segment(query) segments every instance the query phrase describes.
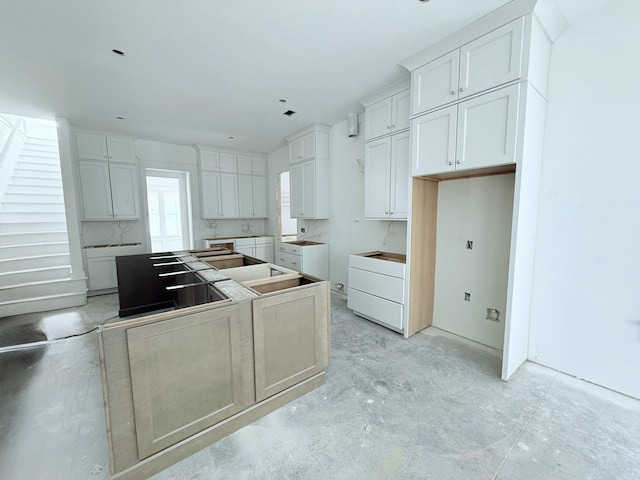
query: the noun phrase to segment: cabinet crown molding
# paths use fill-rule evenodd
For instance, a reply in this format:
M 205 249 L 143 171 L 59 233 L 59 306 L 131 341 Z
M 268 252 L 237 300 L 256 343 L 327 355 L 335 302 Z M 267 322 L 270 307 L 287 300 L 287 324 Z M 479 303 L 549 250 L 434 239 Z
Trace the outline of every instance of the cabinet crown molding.
M 323 124 L 318 124 L 316 123 L 310 126 L 299 130 L 283 138 L 288 142 L 292 142 L 291 141 L 304 135 L 314 131 L 319 132 L 327 133 L 331 130 L 331 126 Z
M 231 149 L 205 145 L 195 143 L 191 145 L 198 153 L 204 151 L 210 152 L 227 153 L 241 155 L 250 155 L 256 157 L 266 158 L 267 154 L 262 152 L 258 152 L 238 150 Z
M 401 80 L 397 81 L 370 94 L 358 101 L 358 103 L 362 104 L 365 108 L 378 102 L 379 101 L 392 96 L 405 90 L 410 88 L 411 82 L 410 75 Z
M 514 0 L 495 10 L 437 42 L 427 47 L 398 64 L 411 72 L 419 67 L 428 63 L 484 35 L 489 32 L 498 28 L 518 18 L 532 13 L 539 0 Z

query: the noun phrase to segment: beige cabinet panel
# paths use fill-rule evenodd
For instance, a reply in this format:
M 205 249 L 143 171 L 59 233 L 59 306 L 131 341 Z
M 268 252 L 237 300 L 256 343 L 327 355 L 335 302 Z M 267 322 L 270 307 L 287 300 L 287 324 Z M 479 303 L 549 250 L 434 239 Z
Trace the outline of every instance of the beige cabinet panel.
M 326 368 L 328 360 L 328 302 L 325 288 L 320 283 L 316 286 L 253 300 L 254 344 L 256 395 L 256 400 L 260 401 L 286 389 L 309 377 L 321 372 Z
M 129 329 L 127 335 L 138 451 L 140 458 L 144 458 L 196 433 L 242 410 L 242 348 L 239 310 L 237 305 L 217 309 Z

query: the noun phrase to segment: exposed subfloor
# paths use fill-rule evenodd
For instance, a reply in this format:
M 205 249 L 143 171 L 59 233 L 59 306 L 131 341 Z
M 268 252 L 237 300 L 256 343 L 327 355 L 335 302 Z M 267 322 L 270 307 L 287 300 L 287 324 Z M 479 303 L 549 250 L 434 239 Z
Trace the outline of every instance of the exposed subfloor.
M 500 358 L 498 353 L 431 328 L 408 339 L 351 314 L 341 296 L 332 296 L 332 355 L 325 385 L 153 477 L 154 480 L 199 479 L 520 479 L 640 479 L 640 402 L 531 363 L 526 363 L 509 383 L 499 380 Z M 5 479 L 108 479 L 108 458 L 96 337 L 95 332 L 39 347 L 0 354 L 0 478 Z M 117 312 L 117 295 L 93 297 L 88 305 L 75 309 L 0 319 L 0 347 L 3 331 L 24 332 L 44 330 L 49 339 L 89 330 Z

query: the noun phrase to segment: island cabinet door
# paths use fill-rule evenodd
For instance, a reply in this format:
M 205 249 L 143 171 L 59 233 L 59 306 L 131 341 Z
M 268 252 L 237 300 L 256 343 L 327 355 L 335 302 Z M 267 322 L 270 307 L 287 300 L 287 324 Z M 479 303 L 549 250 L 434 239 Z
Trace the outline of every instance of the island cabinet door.
M 320 285 L 265 297 L 253 301 L 254 343 L 256 400 L 260 401 L 286 389 L 324 370 L 328 362 L 328 304 L 326 290 Z
M 142 459 L 221 421 L 244 408 L 243 401 L 242 334 L 239 306 L 233 305 L 129 329 L 127 333 L 138 455 Z

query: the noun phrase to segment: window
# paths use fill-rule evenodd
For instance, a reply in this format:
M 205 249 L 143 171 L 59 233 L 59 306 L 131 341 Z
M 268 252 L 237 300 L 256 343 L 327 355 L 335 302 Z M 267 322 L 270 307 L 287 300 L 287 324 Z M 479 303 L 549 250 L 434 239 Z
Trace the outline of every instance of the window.
M 277 200 L 278 222 L 278 235 L 281 241 L 291 241 L 297 239 L 297 219 L 290 217 L 290 192 L 289 171 L 286 171 L 279 174 L 277 178 Z

